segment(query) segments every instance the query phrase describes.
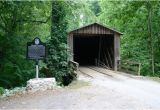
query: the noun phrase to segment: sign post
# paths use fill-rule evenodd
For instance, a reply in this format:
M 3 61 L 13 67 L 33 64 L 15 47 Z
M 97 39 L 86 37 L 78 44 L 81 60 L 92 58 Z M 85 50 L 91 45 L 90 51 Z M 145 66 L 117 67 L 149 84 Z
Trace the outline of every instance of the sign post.
M 36 79 L 38 79 L 39 75 L 39 71 L 38 60 L 36 60 Z
M 27 45 L 27 56 L 26 54 L 27 59 L 34 60 L 35 60 L 36 64 L 36 79 L 40 78 L 39 77 L 39 65 L 38 67 L 39 60 L 40 60 L 46 57 L 46 44 L 42 42 L 41 41 L 37 36 L 32 42 L 28 42 Z

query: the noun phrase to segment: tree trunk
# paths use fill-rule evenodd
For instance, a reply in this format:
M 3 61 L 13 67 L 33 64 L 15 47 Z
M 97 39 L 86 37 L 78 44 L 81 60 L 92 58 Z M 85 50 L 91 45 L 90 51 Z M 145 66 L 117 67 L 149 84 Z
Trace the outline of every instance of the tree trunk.
M 154 67 L 155 69 L 154 64 L 154 46 L 153 42 L 152 29 L 152 6 L 149 0 L 148 3 L 148 28 L 149 40 L 150 54 L 149 52 L 151 59 L 152 75 L 153 74 L 154 76 L 155 70 Z

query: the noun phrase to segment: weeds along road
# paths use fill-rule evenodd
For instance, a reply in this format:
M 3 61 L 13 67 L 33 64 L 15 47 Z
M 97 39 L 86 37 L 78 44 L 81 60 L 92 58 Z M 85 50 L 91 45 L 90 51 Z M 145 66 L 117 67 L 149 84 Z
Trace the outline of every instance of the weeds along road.
M 80 67 L 80 73 L 78 81 L 73 82 L 69 87 L 53 90 L 49 90 L 44 92 L 40 92 L 32 94 L 29 94 L 0 99 L 0 108 L 3 109 L 62 109 L 66 110 L 66 109 L 70 110 L 83 109 L 87 110 L 94 109 L 99 109 L 97 110 L 104 109 L 110 109 L 108 110 L 115 109 L 119 110 L 122 109 L 128 109 L 135 110 L 144 109 L 142 110 L 148 109 L 155 110 L 155 109 L 159 110 L 160 108 L 160 83 L 143 78 L 138 78 L 134 76 L 130 75 L 122 74 L 113 72 L 113 71 L 97 68 L 96 67 L 92 68 Z

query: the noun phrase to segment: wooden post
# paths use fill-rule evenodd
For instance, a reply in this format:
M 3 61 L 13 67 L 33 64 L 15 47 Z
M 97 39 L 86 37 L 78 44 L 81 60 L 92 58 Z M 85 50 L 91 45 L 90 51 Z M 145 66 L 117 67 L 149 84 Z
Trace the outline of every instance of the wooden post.
M 71 57 L 67 60 L 74 60 L 74 55 L 73 42 L 73 34 L 69 34 L 68 39 L 69 52 L 71 55 Z
M 99 48 L 98 57 L 98 61 L 100 61 L 101 49 L 101 37 L 100 35 L 99 44 Z
M 117 54 L 117 44 L 116 35 L 114 35 L 114 66 L 113 64 L 114 68 L 114 71 L 117 71 L 117 58 L 116 60 Z
M 109 51 L 107 51 L 108 53 L 109 58 L 111 66 L 112 69 L 113 67 L 112 63 L 113 65 L 112 61 Z M 108 50 L 108 49 L 107 48 L 107 50 Z
M 141 63 L 139 63 L 138 75 L 139 77 L 140 75 L 141 67 Z
M 106 62 L 107 65 L 105 65 L 109 68 L 110 68 L 109 65 L 106 55 L 105 51 L 104 54 Z
M 114 70 L 117 71 L 117 60 L 121 59 L 120 58 L 120 51 L 119 53 L 120 49 L 120 36 L 118 34 L 114 34 Z

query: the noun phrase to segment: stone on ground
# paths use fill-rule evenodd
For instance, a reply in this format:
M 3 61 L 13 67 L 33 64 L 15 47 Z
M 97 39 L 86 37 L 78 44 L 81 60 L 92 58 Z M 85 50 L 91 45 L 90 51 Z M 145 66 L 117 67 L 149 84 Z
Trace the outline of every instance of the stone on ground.
M 40 91 L 44 91 L 50 89 L 48 90 L 54 89 L 55 86 L 56 88 L 56 83 L 55 78 L 41 78 L 35 79 L 37 78 L 33 79 L 29 79 L 31 80 L 27 81 L 27 85 L 26 88 L 27 92 L 33 92 Z

